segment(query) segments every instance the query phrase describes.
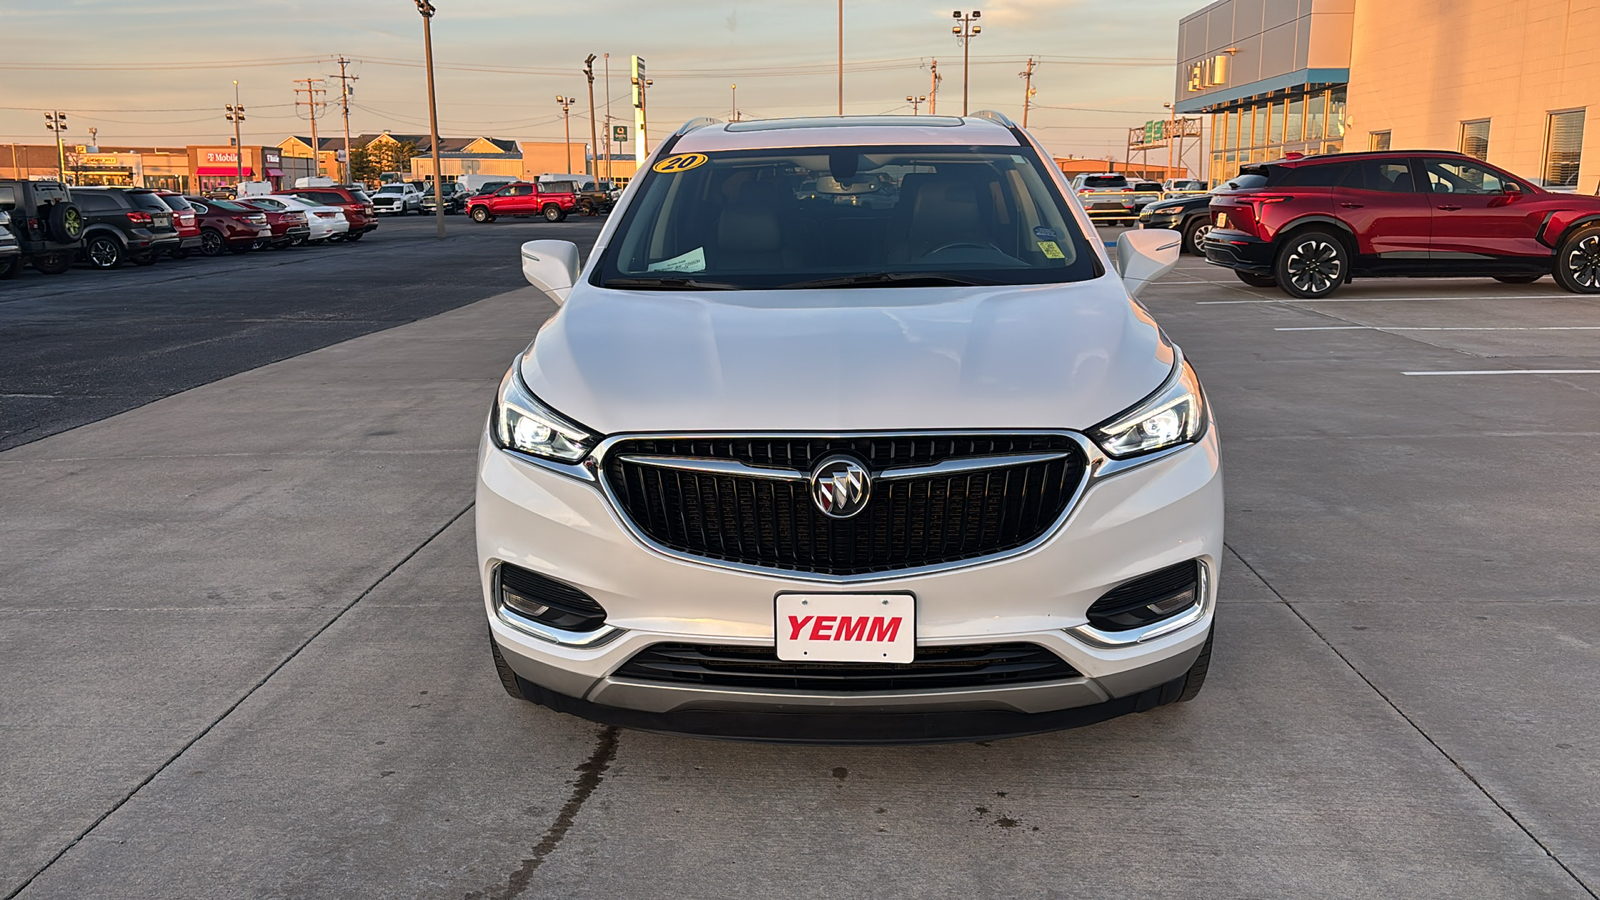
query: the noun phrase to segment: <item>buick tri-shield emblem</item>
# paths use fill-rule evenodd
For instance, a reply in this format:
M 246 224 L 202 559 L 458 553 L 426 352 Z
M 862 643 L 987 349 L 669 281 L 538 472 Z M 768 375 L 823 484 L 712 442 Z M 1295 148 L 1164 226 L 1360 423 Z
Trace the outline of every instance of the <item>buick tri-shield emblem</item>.
M 826 515 L 836 518 L 848 518 L 860 512 L 866 505 L 870 491 L 870 478 L 866 469 L 853 459 L 846 456 L 833 456 L 825 459 L 813 470 L 811 477 L 812 497 L 818 508 Z

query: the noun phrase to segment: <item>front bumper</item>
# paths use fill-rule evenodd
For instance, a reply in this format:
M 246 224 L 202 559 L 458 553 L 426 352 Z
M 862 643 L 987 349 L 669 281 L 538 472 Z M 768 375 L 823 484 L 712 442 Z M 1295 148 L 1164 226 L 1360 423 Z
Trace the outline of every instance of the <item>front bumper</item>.
M 1275 260 L 1275 248 L 1273 244 L 1242 232 L 1227 230 L 1212 229 L 1207 235 L 1203 245 L 1207 262 L 1213 264 L 1241 271 L 1271 274 Z
M 1036 732 L 1092 722 L 1172 700 L 1210 633 L 1222 551 L 1222 481 L 1215 427 L 1198 442 L 1154 461 L 1091 482 L 1051 536 L 1026 552 L 930 572 L 827 584 L 781 572 L 741 571 L 659 553 L 634 538 L 597 483 L 563 474 L 484 444 L 479 455 L 476 525 L 483 598 L 494 642 L 529 694 L 553 708 L 634 727 L 726 736 L 799 740 L 939 740 Z M 637 680 L 613 675 L 626 661 L 651 644 L 670 642 L 771 647 L 774 643 L 774 597 L 787 592 L 911 592 L 916 598 L 918 647 L 1027 642 L 1056 653 L 1082 675 L 1058 681 L 972 688 L 854 693 L 729 688 Z M 1160 568 L 1198 558 L 1205 572 L 1200 603 L 1139 641 L 1089 628 L 1086 609 L 1111 588 Z M 573 633 L 544 628 L 498 608 L 494 576 L 501 561 L 527 568 L 581 589 L 606 608 L 606 625 L 596 632 Z

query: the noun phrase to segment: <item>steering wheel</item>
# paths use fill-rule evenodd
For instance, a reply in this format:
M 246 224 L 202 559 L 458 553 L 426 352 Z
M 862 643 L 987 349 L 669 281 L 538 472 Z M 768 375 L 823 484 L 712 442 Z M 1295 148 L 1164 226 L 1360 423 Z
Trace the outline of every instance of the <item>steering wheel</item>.
M 983 242 L 962 241 L 964 242 L 951 242 L 923 253 L 924 257 L 940 253 L 947 250 L 964 248 L 989 249 L 1005 256 L 1004 252 L 993 243 Z

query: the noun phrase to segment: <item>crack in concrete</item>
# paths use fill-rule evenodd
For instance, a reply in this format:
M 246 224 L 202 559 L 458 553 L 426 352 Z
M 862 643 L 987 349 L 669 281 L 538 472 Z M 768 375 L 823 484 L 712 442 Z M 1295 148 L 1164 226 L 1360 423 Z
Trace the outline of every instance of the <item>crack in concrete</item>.
M 471 510 L 474 504 L 469 503 L 383 573 L 370 585 L 307 637 L 230 705 L 208 723 L 137 784 L 16 887 L 4 896 L 3 900 L 13 900 L 73 848 L 92 834 L 101 824 L 118 811 L 228 717 L 311 644 L 390 577 Z
M 1234 553 L 1241 563 L 1360 679 L 1388 706 L 1447 761 L 1475 788 L 1559 867 L 1590 897 L 1600 900 L 1600 896 L 1571 868 L 1561 859 L 1474 776 L 1391 698 L 1369 678 L 1289 601 L 1232 545 L 1225 543 L 1225 547 Z
M 530 853 L 508 877 L 503 891 L 499 885 L 466 894 L 464 900 L 510 900 L 521 895 L 528 887 L 533 875 L 546 859 L 560 844 L 572 826 L 582 807 L 602 782 L 605 774 L 616 755 L 619 733 L 615 726 L 606 726 L 600 732 L 596 747 L 588 759 L 574 769 L 580 773 L 573 785 L 572 792 L 552 823 L 532 849 Z

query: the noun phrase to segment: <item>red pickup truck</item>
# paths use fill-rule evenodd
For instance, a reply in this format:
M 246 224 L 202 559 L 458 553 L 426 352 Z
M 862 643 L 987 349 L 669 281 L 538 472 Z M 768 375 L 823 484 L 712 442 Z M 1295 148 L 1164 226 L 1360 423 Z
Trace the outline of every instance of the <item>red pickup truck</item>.
M 536 183 L 516 182 L 508 184 L 491 194 L 471 197 L 468 201 L 467 210 L 472 219 L 479 223 L 489 222 L 500 216 L 520 217 L 541 215 L 549 222 L 562 222 L 569 213 L 576 210 L 578 201 L 575 190 L 550 190 L 549 184 L 543 188 Z

